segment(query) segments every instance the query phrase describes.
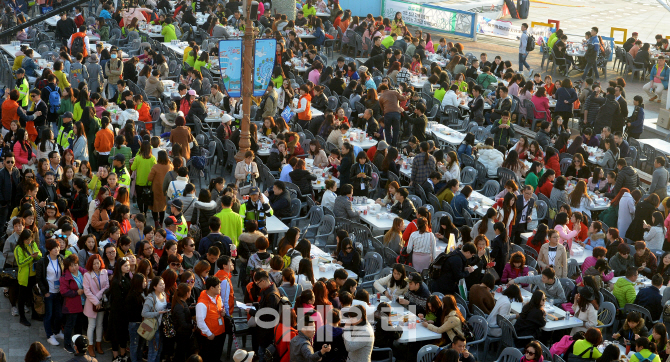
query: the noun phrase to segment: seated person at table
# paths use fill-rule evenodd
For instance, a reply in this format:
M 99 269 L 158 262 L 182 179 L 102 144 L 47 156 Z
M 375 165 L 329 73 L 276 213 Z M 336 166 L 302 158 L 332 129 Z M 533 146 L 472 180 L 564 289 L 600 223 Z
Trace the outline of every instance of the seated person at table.
M 650 312 L 652 320 L 659 320 L 663 311 L 662 296 L 659 289 L 663 286 L 663 277 L 656 273 L 651 279 L 651 285 L 640 290 L 637 295 L 634 303 L 645 308 Z
M 542 328 L 546 325 L 546 319 L 545 302 L 549 299 L 540 288 L 533 293 L 529 302 L 523 306 L 521 311 L 514 326 L 517 336 L 532 336 L 536 339 L 539 339 L 542 332 Z
M 406 188 L 400 188 L 396 190 L 395 197 L 396 203 L 391 207 L 391 212 L 406 220 L 414 220 L 416 217 L 416 210 L 411 200 L 407 199 L 409 194 Z
M 511 115 L 509 111 L 502 111 L 501 118 L 493 123 L 493 127 L 491 128 L 491 132 L 494 137 L 494 146 L 501 146 L 507 149 L 510 139 L 515 137 L 514 127 L 510 120 L 511 120 Z
M 334 204 L 333 208 L 333 212 L 336 217 L 340 217 L 348 219 L 355 222 L 359 222 L 359 215 L 357 211 L 355 211 L 352 205 L 351 199 L 353 196 L 353 186 L 349 184 L 346 184 L 341 187 L 341 195 L 336 198 Z M 407 193 L 406 189 L 404 193 Z
M 351 270 L 356 274 L 360 273 L 361 258 L 351 239 L 346 238 L 341 241 L 341 248 L 339 253 L 336 259 L 336 263 L 344 267 L 344 269 Z
M 458 192 L 460 187 L 458 179 L 452 179 L 446 182 L 445 187 L 441 193 L 437 194 L 438 200 L 442 201 L 446 201 L 450 204 L 454 197 Z
M 487 124 L 492 123 L 500 119 L 505 111 L 510 111 L 512 108 L 512 96 L 508 94 L 508 88 L 504 85 L 498 87 L 499 94 L 499 98 L 497 99 L 495 104 L 492 108 L 491 112 L 485 115 L 488 120 Z
M 557 280 L 553 268 L 547 266 L 540 275 L 517 277 L 508 281 L 507 285 L 513 284 L 526 283 L 535 285 L 546 294 L 548 299 L 553 299 L 556 306 L 566 302 L 566 297 L 561 283 Z
M 635 241 L 635 248 L 634 263 L 639 272 L 645 276 L 645 277 L 650 278 L 656 273 L 657 265 L 657 259 L 655 253 L 646 247 L 646 243 L 643 241 Z
M 402 299 L 398 298 L 398 303 L 408 308 L 411 306 L 416 306 L 416 313 L 426 313 L 426 304 L 431 294 L 427 286 L 423 283 L 423 279 L 419 273 L 414 272 L 409 275 L 408 282 L 408 290 L 402 295 Z
M 611 266 L 614 272 L 615 276 L 624 276 L 629 268 L 634 267 L 635 263 L 634 258 L 630 256 L 630 249 L 628 245 L 622 242 L 617 248 L 617 253 L 609 261 L 610 266 Z
M 595 192 L 597 194 L 601 194 L 607 198 L 607 194 L 613 195 L 614 198 L 615 196 L 614 191 L 616 180 L 617 175 L 614 171 L 610 171 L 607 173 L 606 180 L 606 184 L 602 187 L 600 189 L 596 189 Z
M 565 175 L 568 180 L 579 179 L 588 180 L 591 175 L 590 171 L 586 164 L 585 165 L 583 154 L 577 153 L 573 156 L 573 160 L 566 172 Z
M 519 277 L 527 276 L 529 270 L 525 263 L 526 261 L 525 254 L 521 252 L 516 252 L 511 255 L 509 262 L 505 265 L 501 279 L 501 283 L 508 283 L 509 280 Z M 522 284 L 522 287 L 527 287 L 529 284 Z
M 445 295 L 443 298 L 443 312 L 439 322 L 437 322 L 433 325 L 426 322 L 422 322 L 422 326 L 433 332 L 442 334 L 443 338 L 446 343 L 451 343 L 457 335 L 463 337 L 462 326 L 466 321 L 459 309 L 454 296 L 450 295 Z
M 625 277 L 620 277 L 615 283 L 613 288 L 612 293 L 618 300 L 620 309 L 624 308 L 626 304 L 634 303 L 636 296 L 635 284 L 638 278 L 638 271 L 635 267 L 631 267 L 626 270 Z M 628 244 L 621 244 L 620 247 L 622 246 L 628 248 Z
M 404 295 L 407 292 L 409 285 L 404 265 L 398 263 L 393 265 L 392 273 L 380 279 L 375 280 L 374 287 L 377 292 L 381 293 L 390 299 L 394 296 Z
M 468 212 L 471 214 L 475 212 L 470 209 L 468 200 L 473 190 L 471 186 L 467 185 L 462 189 L 460 193 L 453 198 L 451 202 L 451 206 L 454 212 L 454 223 L 457 226 L 461 226 L 465 224 L 465 220 L 463 216 L 462 217 L 462 212 Z M 475 210 L 478 208 L 475 206 Z
M 634 311 L 630 311 L 627 315 L 626 319 L 623 325 L 617 333 L 613 334 L 612 338 L 616 340 L 624 339 L 631 342 L 637 342 L 637 340 L 644 340 L 648 343 L 647 339 L 649 332 L 645 325 L 645 321 L 641 314 Z
M 635 340 L 635 347 L 636 353 L 633 354 L 630 359 L 630 362 L 650 361 L 653 362 L 661 362 L 659 355 L 651 351 L 650 341 L 646 338 L 639 338 Z M 663 349 L 663 346 L 658 346 L 655 348 L 659 348 Z
M 584 339 L 578 340 L 574 343 L 573 348 L 572 354 L 582 357 L 579 359 L 589 360 L 593 360 L 601 357 L 602 354 L 597 347 L 602 343 L 603 339 L 601 332 L 596 328 L 592 327 L 585 331 Z M 593 309 L 593 306 L 589 307 Z
M 491 177 L 497 177 L 497 169 L 502 166 L 504 161 L 504 157 L 503 153 L 498 150 L 494 147 L 494 141 L 492 137 L 488 137 L 483 144 L 479 144 L 475 147 L 478 151 L 479 156 L 478 160 L 486 167 L 488 176 Z
M 495 300 L 491 292 L 495 287 L 495 278 L 491 273 L 486 273 L 482 278 L 481 283 L 472 286 L 469 291 L 469 301 L 471 312 L 473 309 L 473 305 L 477 307 L 487 314 L 490 314 L 495 305 Z

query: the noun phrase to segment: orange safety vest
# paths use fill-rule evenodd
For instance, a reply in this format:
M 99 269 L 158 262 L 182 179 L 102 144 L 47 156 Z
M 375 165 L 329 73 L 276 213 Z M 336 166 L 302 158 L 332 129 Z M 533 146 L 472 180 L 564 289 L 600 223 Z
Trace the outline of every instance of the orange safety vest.
M 74 45 L 75 40 L 80 37 L 83 38 L 87 36 L 86 33 L 80 32 L 76 32 L 78 33 L 73 34 L 72 41 L 72 45 Z M 84 43 L 83 52 L 83 56 L 84 58 L 88 57 L 88 53 L 87 48 L 85 42 Z M 76 56 L 76 54 L 72 54 L 72 50 L 70 48 L 70 55 L 75 56 Z M 82 41 L 85 41 L 85 39 L 82 39 Z
M 220 314 L 220 312 L 223 308 L 220 295 L 216 295 L 216 305 L 213 304 L 206 290 L 203 290 L 200 295 L 198 299 L 198 303 L 203 303 L 207 308 L 207 312 L 205 316 L 205 322 L 209 330 L 216 336 L 223 334 L 225 330 L 223 319 Z M 206 337 L 206 336 L 201 330 L 201 334 Z
M 19 105 L 15 100 L 8 99 L 2 103 L 2 117 L 1 119 L 3 127 L 8 130 L 10 129 L 11 123 L 14 120 L 19 120 L 19 115 L 18 117 L 17 110 Z
M 152 117 L 150 113 L 150 109 L 149 105 L 145 102 L 143 102 L 136 106 L 136 110 L 138 111 L 139 115 L 139 121 L 145 122 L 145 128 L 149 131 L 151 131 L 153 126 L 152 121 Z
M 305 111 L 298 114 L 298 119 L 301 120 L 305 121 L 309 121 L 312 119 L 311 106 L 311 97 L 309 94 L 305 94 L 301 99 L 300 97 L 300 102 L 301 104 L 303 98 L 307 100 Z
M 229 309 L 231 312 L 233 307 L 234 309 L 235 303 L 233 286 L 231 281 L 231 277 L 230 273 L 228 273 L 222 270 L 220 270 L 214 275 L 222 281 L 227 280 L 230 290 L 228 303 Z

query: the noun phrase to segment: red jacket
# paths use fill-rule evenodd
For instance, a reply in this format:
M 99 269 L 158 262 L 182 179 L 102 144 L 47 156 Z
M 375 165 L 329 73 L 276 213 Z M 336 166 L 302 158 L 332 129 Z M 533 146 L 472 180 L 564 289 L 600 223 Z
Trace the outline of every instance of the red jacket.
M 408 224 L 408 225 L 403 233 L 403 240 L 407 243 L 412 233 L 418 230 L 416 222 L 417 222 L 417 218 Z M 428 232 L 432 232 L 431 226 L 429 225 L 428 224 L 427 229 Z
M 59 284 L 60 293 L 63 298 L 63 303 L 62 312 L 70 314 L 75 313 L 83 313 L 83 305 L 81 296 L 76 292 L 80 289 L 70 271 L 66 270 L 59 280 L 60 286 Z M 82 282 L 82 290 L 83 288 L 83 276 L 86 271 L 83 267 L 78 267 Z
M 548 169 L 552 169 L 556 172 L 556 177 L 561 176 L 561 173 L 559 161 L 559 157 L 558 155 L 554 155 L 545 163 L 545 167 Z
M 283 324 L 279 324 L 275 329 L 274 342 L 278 349 L 278 353 L 281 358 L 279 362 L 290 362 L 290 342 L 299 332 L 294 328 L 290 328 L 290 330 L 285 326 Z
M 543 185 L 537 188 L 536 193 L 537 194 L 541 193 L 545 195 L 548 199 L 550 197 L 552 188 L 553 188 L 553 183 L 548 181 L 546 181 Z
M 145 122 L 145 126 L 148 131 L 152 131 L 152 117 L 150 113 L 150 108 L 147 102 L 143 102 L 139 105 L 138 105 L 136 109 L 139 113 L 139 121 Z

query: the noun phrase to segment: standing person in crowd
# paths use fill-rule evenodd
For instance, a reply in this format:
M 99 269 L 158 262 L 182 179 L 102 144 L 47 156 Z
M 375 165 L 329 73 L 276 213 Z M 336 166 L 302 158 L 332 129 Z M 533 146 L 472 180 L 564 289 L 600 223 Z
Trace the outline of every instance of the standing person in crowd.
M 36 276 L 36 281 L 40 289 L 44 292 L 45 313 L 43 321 L 48 343 L 54 346 L 60 345 L 56 339 L 56 334 L 52 326 L 60 326 L 62 315 L 62 299 L 60 295 L 59 281 L 65 269 L 63 262 L 63 256 L 59 254 L 60 248 L 59 243 L 52 239 L 48 239 L 45 244 L 47 254 L 35 264 Z M 14 220 L 24 221 L 20 218 Z
M 130 262 L 124 258 L 115 263 L 114 270 L 110 285 L 110 312 L 109 316 L 111 335 L 113 362 L 123 362 L 126 358 L 126 347 L 128 343 L 129 335 L 128 331 L 129 319 L 128 319 L 126 299 L 131 289 L 130 266 Z
M 142 318 L 153 318 L 157 320 L 157 325 L 161 325 L 163 315 L 168 312 L 168 301 L 165 292 L 165 283 L 162 277 L 156 276 L 150 281 L 149 292 L 145 298 L 142 313 Z M 148 362 L 160 362 L 160 358 L 163 345 L 162 344 L 162 331 L 158 330 L 154 335 L 152 339 L 148 341 Z
M 41 258 L 42 254 L 39 249 L 32 231 L 29 229 L 24 229 L 19 236 L 14 251 L 14 256 L 18 266 L 17 277 L 19 285 L 18 291 L 19 295 L 18 300 L 18 310 L 21 324 L 28 327 L 31 325 L 25 317 L 25 305 L 32 306 L 31 297 L 33 287 L 36 283 L 36 273 L 34 263 Z M 37 316 L 33 306 L 32 315 Z
M 86 270 L 80 267 L 77 254 L 72 254 L 65 258 L 64 263 L 65 271 L 59 280 L 60 286 L 60 291 L 63 298 L 63 315 L 65 320 L 64 335 L 64 349 L 70 353 L 74 353 L 72 342 L 72 336 L 76 325 L 80 325 L 83 323 L 77 320 L 83 318 L 83 306 L 86 300 L 84 285 L 84 274 Z
M 88 320 L 88 327 L 87 334 L 90 344 L 88 348 L 89 356 L 94 357 L 95 355 L 93 343 L 95 339 L 97 353 L 104 353 L 101 346 L 102 341 L 104 313 L 103 304 L 108 298 L 106 294 L 110 287 L 108 274 L 104 269 L 104 263 L 100 254 L 95 254 L 86 260 L 86 272 L 84 275 L 84 292 L 86 296 L 86 303 L 84 309 L 84 313 Z

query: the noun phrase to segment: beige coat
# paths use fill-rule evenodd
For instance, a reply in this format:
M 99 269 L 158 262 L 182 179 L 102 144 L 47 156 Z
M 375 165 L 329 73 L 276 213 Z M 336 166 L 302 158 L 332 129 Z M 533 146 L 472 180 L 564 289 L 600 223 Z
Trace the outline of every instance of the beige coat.
M 235 170 L 235 178 L 239 188 L 246 180 L 246 164 L 244 160 L 237 163 Z M 256 163 L 252 161 L 251 164 L 252 180 L 252 185 L 255 186 L 256 184 L 256 180 L 259 176 L 258 168 Z
M 343 135 L 339 129 L 336 129 L 332 131 L 328 137 L 326 141 L 337 145 L 340 150 L 344 143 Z
M 313 165 L 320 168 L 324 168 L 330 165 L 330 162 L 329 162 L 324 150 L 322 148 L 316 156 L 311 156 L 311 155 L 307 158 L 311 158 L 314 159 Z
M 162 98 L 162 94 L 164 90 L 164 85 L 157 77 L 151 76 L 146 80 L 145 91 L 148 97 L 154 97 L 160 99 Z
M 154 196 L 153 203 L 151 210 L 155 212 L 165 211 L 167 204 L 166 194 L 162 190 L 163 181 L 165 177 L 168 172 L 173 170 L 173 167 L 171 163 L 166 164 L 168 165 L 159 164 L 155 164 L 152 168 L 149 174 L 148 178 L 148 182 L 153 184 L 151 185 Z M 159 221 L 162 223 L 162 220 Z
M 446 333 L 452 341 L 456 334 L 463 336 L 462 328 L 462 324 L 455 311 L 451 311 L 441 326 L 437 326 L 432 324 L 428 324 L 427 329 L 433 332 L 443 334 L 441 333 Z
M 566 250 L 562 244 L 558 244 L 557 248 L 556 257 L 554 261 L 554 270 L 556 275 L 556 279 L 562 278 L 566 278 L 568 269 L 567 266 L 567 254 Z M 538 258 L 538 263 L 542 269 L 546 268 L 550 265 L 549 256 L 549 242 L 541 246 Z
M 105 66 L 105 73 L 108 78 L 108 84 L 115 85 L 118 81 L 123 72 L 124 64 L 122 60 L 117 58 L 118 59 L 111 59 Z

